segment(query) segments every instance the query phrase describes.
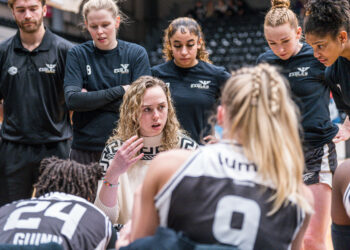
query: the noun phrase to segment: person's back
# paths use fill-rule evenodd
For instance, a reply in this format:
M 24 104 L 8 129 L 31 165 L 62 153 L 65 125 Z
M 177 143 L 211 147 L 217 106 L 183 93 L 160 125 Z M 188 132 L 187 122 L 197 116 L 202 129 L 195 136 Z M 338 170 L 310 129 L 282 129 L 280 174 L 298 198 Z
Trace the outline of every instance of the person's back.
M 44 243 L 55 242 L 63 246 L 64 249 L 105 249 L 112 235 L 112 227 L 111 223 L 101 210 L 97 209 L 93 204 L 84 199 L 77 196 L 58 192 L 53 192 L 36 198 L 17 201 L 3 206 L 0 210 L 0 243 L 10 243 L 16 245 L 33 245 L 37 246 Z
M 275 192 L 272 182 L 264 182 L 257 172 L 256 165 L 248 161 L 243 152 L 242 146 L 228 141 L 224 141 L 217 144 L 203 147 L 184 164 L 155 197 L 155 204 L 160 216 L 160 226 L 168 227 L 178 231 L 184 231 L 193 240 L 200 243 L 213 244 L 221 243 L 238 246 L 242 249 L 289 249 L 294 236 L 304 220 L 304 215 L 300 207 L 291 201 L 282 206 L 277 212 L 269 217 L 268 212 L 273 208 L 271 199 Z

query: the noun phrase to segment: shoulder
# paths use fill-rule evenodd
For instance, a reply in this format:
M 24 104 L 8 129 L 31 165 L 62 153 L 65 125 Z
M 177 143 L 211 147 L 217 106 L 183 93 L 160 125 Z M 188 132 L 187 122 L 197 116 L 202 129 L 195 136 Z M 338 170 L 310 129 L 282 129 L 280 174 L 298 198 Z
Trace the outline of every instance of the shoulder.
M 14 42 L 15 36 L 17 35 L 13 36 L 5 40 L 0 43 L 0 52 L 6 52 L 9 48 Z
M 107 152 L 114 153 L 122 146 L 123 142 L 120 140 L 117 140 L 113 141 L 113 142 L 106 145 L 103 151 L 104 152 L 109 153 Z
M 53 47 L 56 47 L 61 50 L 67 51 L 74 46 L 71 42 L 55 34 L 50 31 L 46 31 L 46 32 L 50 32 L 49 35 L 49 39 L 51 40 Z
M 257 63 L 269 62 L 269 61 L 278 59 L 278 57 L 273 53 L 271 49 L 270 49 L 265 52 L 259 55 L 257 59 Z
M 88 42 L 84 42 L 84 43 L 72 46 L 69 51 L 70 54 L 80 54 L 89 53 L 93 53 L 93 45 L 92 41 L 86 41 Z
M 167 61 L 167 62 L 154 66 L 151 69 L 152 75 L 158 77 L 156 76 L 160 76 L 162 75 L 166 72 L 169 72 L 169 70 L 171 66 L 171 61 Z
M 191 138 L 183 134 L 179 134 L 181 135 L 178 135 L 179 143 L 178 145 L 180 149 L 194 150 L 198 148 L 198 144 Z
M 215 74 L 220 74 L 224 72 L 227 72 L 228 73 L 224 66 L 218 66 L 210 63 L 199 60 L 199 66 L 202 66 L 200 67 L 206 70 L 208 70 Z
M 147 53 L 144 47 L 135 43 L 129 42 L 122 40 L 118 40 L 119 45 L 120 47 L 120 51 L 127 51 L 129 53 L 133 53 L 131 52 L 138 53 Z

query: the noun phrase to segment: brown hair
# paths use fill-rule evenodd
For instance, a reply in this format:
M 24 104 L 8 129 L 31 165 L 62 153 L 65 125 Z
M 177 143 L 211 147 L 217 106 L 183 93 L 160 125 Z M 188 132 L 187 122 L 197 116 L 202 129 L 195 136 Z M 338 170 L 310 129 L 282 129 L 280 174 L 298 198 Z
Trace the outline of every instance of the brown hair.
M 199 39 L 203 39 L 200 47 L 198 50 L 197 55 L 197 59 L 201 60 L 205 62 L 212 63 L 209 59 L 209 54 L 206 48 L 204 39 L 204 35 L 200 26 L 194 19 L 187 17 L 181 17 L 172 21 L 164 32 L 163 41 L 163 57 L 167 60 L 165 61 L 173 60 L 174 58 L 172 52 L 170 39 L 179 29 L 184 28 L 188 29 L 190 33 L 196 35 Z
M 8 5 L 12 10 L 13 8 L 13 6 L 16 0 L 8 0 Z M 42 6 L 46 5 L 46 0 L 40 0 L 40 1 L 42 5 Z

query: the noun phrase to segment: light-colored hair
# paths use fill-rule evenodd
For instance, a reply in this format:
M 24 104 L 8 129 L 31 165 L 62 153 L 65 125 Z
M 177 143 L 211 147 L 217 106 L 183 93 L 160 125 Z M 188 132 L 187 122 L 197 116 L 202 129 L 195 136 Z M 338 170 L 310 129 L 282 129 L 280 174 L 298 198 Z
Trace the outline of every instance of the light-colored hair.
M 8 0 L 8 5 L 12 10 L 13 8 L 13 6 L 16 1 L 17 0 Z M 46 5 L 46 0 L 38 0 L 41 2 L 42 6 Z
M 118 0 L 90 0 L 86 2 L 83 7 L 82 13 L 84 21 L 87 22 L 87 17 L 90 11 L 93 10 L 103 10 L 101 9 L 107 10 L 111 12 L 113 18 L 120 16 L 122 22 L 125 18 L 124 14 L 122 13 L 117 5 Z
M 202 42 L 200 47 L 197 52 L 197 59 L 201 60 L 205 62 L 212 63 L 209 59 L 209 54 L 206 48 L 205 44 L 204 35 L 200 26 L 193 18 L 185 17 L 179 17 L 181 18 L 174 19 L 165 30 L 164 32 L 163 41 L 163 57 L 164 57 L 166 61 L 173 60 L 174 58 L 171 47 L 171 43 L 170 40 L 173 35 L 179 30 L 188 29 L 191 34 L 193 34 L 199 38 L 197 39 L 202 39 Z
M 273 205 L 269 215 L 273 214 L 287 202 L 288 198 L 292 198 L 299 205 L 307 211 L 312 211 L 310 206 L 302 195 L 303 183 L 302 177 L 304 166 L 304 158 L 298 130 L 299 124 L 298 118 L 299 114 L 297 107 L 291 99 L 289 95 L 289 86 L 287 82 L 277 71 L 274 67 L 267 64 L 261 64 L 251 68 L 243 68 L 233 73 L 231 78 L 227 82 L 222 93 L 222 104 L 226 110 L 225 116 L 231 127 L 224 131 L 226 137 L 237 139 L 242 144 L 246 157 L 257 165 L 259 175 L 262 179 L 271 183 L 276 187 L 276 193 L 271 198 Z
M 124 95 L 120 110 L 120 118 L 116 129 L 114 129 L 113 134 L 108 140 L 107 145 L 117 140 L 125 141 L 136 134 L 141 138 L 140 129 L 140 119 L 142 110 L 141 109 L 144 95 L 147 89 L 158 86 L 164 91 L 167 100 L 168 108 L 168 114 L 162 137 L 162 150 L 169 150 L 177 147 L 178 143 L 178 137 L 179 133 L 186 134 L 180 127 L 172 102 L 169 89 L 163 81 L 157 78 L 150 76 L 142 76 L 132 83 Z
M 271 0 L 271 8 L 268 12 L 265 17 L 264 26 L 276 27 L 284 24 L 289 23 L 291 27 L 296 29 L 299 26 L 297 17 L 295 13 L 289 8 L 290 6 L 290 1 L 288 0 Z

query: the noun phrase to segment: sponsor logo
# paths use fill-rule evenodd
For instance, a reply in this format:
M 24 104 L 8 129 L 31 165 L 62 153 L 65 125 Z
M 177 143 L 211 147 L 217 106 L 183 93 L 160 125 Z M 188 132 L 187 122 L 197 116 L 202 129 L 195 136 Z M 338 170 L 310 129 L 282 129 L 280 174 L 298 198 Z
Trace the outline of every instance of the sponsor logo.
M 205 89 L 209 89 L 209 84 L 212 82 L 210 81 L 199 80 L 199 83 L 194 83 L 189 86 L 192 88 Z
M 18 67 L 12 66 L 8 69 L 8 73 L 11 75 L 13 75 L 17 74 L 18 70 L 17 68 Z
M 45 63 L 46 67 L 42 67 L 38 69 L 40 71 L 38 72 L 43 72 L 51 74 L 54 73 L 56 73 L 56 68 L 55 70 L 56 64 L 46 64 Z
M 310 67 L 301 67 L 296 69 L 298 69 L 298 71 L 289 73 L 289 77 L 299 77 L 308 76 L 308 72 L 307 72 Z
M 118 73 L 125 74 L 129 73 L 129 68 L 128 70 L 129 64 L 121 64 L 121 68 L 115 69 L 114 68 L 114 73 L 116 74 Z
M 165 83 L 168 88 L 170 88 L 170 82 L 167 82 Z
M 303 174 L 303 178 L 304 182 L 305 182 L 314 177 L 315 173 L 314 172 L 311 172 Z

